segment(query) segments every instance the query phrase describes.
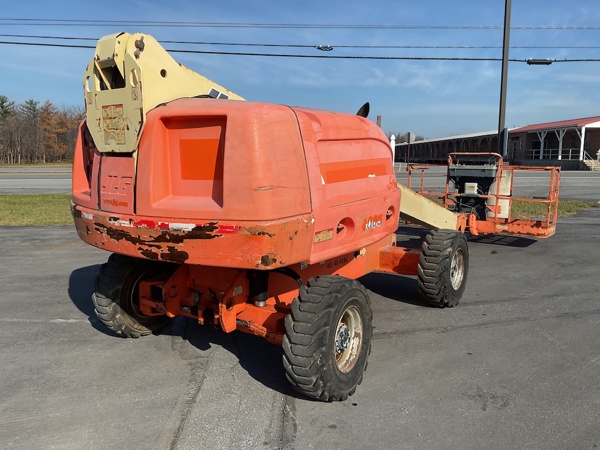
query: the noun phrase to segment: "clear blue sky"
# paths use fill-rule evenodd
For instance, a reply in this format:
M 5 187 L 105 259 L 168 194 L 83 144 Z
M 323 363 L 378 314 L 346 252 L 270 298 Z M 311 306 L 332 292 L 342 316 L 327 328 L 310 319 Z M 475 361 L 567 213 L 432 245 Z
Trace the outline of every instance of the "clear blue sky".
M 335 49 L 325 53 L 311 48 L 218 46 L 214 45 L 162 44 L 167 48 L 231 52 L 300 54 L 324 56 L 373 56 L 471 58 L 501 58 L 504 0 L 353 1 L 179 0 L 152 0 L 100 3 L 65 0 L 52 1 L 4 2 L 0 15 L 0 41 L 94 45 L 95 41 L 72 41 L 4 36 L 8 34 L 63 37 L 96 38 L 120 31 L 149 33 L 161 42 L 169 40 L 247 44 L 330 45 Z M 496 129 L 498 122 L 501 61 L 437 61 L 293 58 L 172 53 L 179 62 L 225 86 L 249 100 L 305 106 L 354 113 L 366 100 L 371 103 L 371 120 L 380 114 L 385 132 L 412 132 L 430 138 Z M 506 124 L 510 127 L 549 121 L 600 115 L 600 62 L 556 62 L 549 66 L 530 66 L 523 62 L 509 63 Z M 510 58 L 600 59 L 600 48 L 573 48 L 600 46 L 600 9 L 596 0 L 563 1 L 553 0 L 513 1 Z M 60 106 L 83 105 L 82 74 L 94 51 L 90 49 L 0 44 L 0 93 L 18 103 L 31 98 L 41 102 L 48 100 Z M 368 28 L 255 28 L 189 27 L 157 26 L 155 22 L 176 22 L 339 25 L 380 25 Z M 128 23 L 54 25 L 5 19 L 135 21 Z M 382 46 L 470 46 L 499 48 L 373 48 Z M 421 28 L 387 28 L 391 25 L 415 25 Z M 370 46 L 366 48 L 349 48 L 340 46 Z M 534 30 L 525 26 L 546 27 Z

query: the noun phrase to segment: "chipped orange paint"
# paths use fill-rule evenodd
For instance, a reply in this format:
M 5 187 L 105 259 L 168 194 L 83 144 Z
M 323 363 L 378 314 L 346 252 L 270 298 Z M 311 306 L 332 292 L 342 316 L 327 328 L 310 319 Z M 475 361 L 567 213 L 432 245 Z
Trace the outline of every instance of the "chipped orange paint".
M 194 223 L 156 222 L 151 218 L 103 212 L 73 205 L 72 209 L 76 227 L 80 238 L 89 244 L 109 251 L 132 256 L 160 261 L 247 269 L 270 270 L 309 259 L 309 254 L 301 249 L 309 249 L 314 234 L 310 216 L 306 216 L 263 223 L 241 221 L 235 224 L 214 222 Z

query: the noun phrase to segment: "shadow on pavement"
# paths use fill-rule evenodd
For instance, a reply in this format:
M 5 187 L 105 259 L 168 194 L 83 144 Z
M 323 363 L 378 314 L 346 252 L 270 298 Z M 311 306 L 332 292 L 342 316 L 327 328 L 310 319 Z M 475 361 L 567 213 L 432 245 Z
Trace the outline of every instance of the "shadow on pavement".
M 283 351 L 281 347 L 270 343 L 260 337 L 239 332 L 225 333 L 218 328 L 210 325 L 201 325 L 191 318 L 183 317 L 176 317 L 158 334 L 179 337 L 201 351 L 209 351 L 214 345 L 232 353 L 238 360 L 241 367 L 254 379 L 268 388 L 284 395 L 288 394 L 286 386 L 285 374 L 282 362 Z
M 88 320 L 93 328 L 109 336 L 120 337 L 117 334 L 103 325 L 96 316 L 92 300 L 92 295 L 94 291 L 94 287 L 95 279 L 100 269 L 100 264 L 75 269 L 72 273 L 69 278 L 68 294 L 74 305 L 83 313 L 88 316 Z
M 470 242 L 487 244 L 496 245 L 519 248 L 525 248 L 537 243 L 537 240 L 532 238 L 514 236 L 504 235 L 486 235 L 478 236 L 468 235 L 468 241 Z
M 368 289 L 378 295 L 407 304 L 426 307 L 431 306 L 422 300 L 418 291 L 417 282 L 415 277 L 377 272 L 372 272 L 360 278 L 359 281 Z
M 210 325 L 200 325 L 195 320 L 185 317 L 176 317 L 157 333 L 181 339 L 188 342 L 194 347 L 203 352 L 210 351 L 214 345 L 232 353 L 238 360 L 241 367 L 254 379 L 269 389 L 284 395 L 305 400 L 312 400 L 293 390 L 286 380 L 282 359 L 283 352 L 282 347 L 272 344 L 260 337 L 236 331 L 226 334 L 218 328 Z M 77 269 L 70 274 L 68 292 L 71 300 L 78 309 L 87 316 L 90 323 L 94 329 L 108 336 L 122 338 L 102 324 L 96 316 L 91 297 L 94 290 L 94 281 L 100 269 L 100 264 Z M 368 289 L 375 293 L 394 300 L 421 306 L 428 306 L 419 299 L 416 282 L 414 278 L 391 274 L 371 273 L 359 279 Z
M 532 238 L 497 234 L 476 236 L 467 232 L 466 235 L 469 242 L 497 245 L 520 248 L 526 248 L 536 243 L 537 239 Z M 429 231 L 427 228 L 413 225 L 400 225 L 396 232 L 397 236 L 397 245 L 408 248 L 420 248 L 423 240 Z
M 283 352 L 280 346 L 274 345 L 259 337 L 238 332 L 227 334 L 215 327 L 208 325 L 201 325 L 192 319 L 184 317 L 176 317 L 156 334 L 172 336 L 188 342 L 200 351 L 208 351 L 214 346 L 220 347 L 234 354 L 241 365 L 251 377 L 265 386 L 284 395 L 289 394 L 290 388 L 286 386 L 285 374 L 282 362 L 282 356 Z M 95 315 L 94 308 L 91 297 L 94 290 L 94 281 L 100 269 L 100 264 L 79 268 L 72 272 L 69 278 L 68 294 L 71 300 L 78 309 L 87 316 L 90 323 L 95 330 L 112 337 L 123 338 L 103 325 Z

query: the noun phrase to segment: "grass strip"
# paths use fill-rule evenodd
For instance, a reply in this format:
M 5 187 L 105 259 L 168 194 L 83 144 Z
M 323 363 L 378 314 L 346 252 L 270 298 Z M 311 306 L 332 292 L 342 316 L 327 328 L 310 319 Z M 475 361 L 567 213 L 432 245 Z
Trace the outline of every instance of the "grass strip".
M 70 210 L 71 194 L 4 194 L 0 196 L 0 226 L 49 226 L 72 225 L 73 221 Z
M 545 218 L 547 213 L 547 205 L 539 202 L 529 202 L 516 200 L 512 202 L 511 216 L 512 218 L 531 219 L 543 217 Z M 582 209 L 596 207 L 600 207 L 598 203 L 584 201 L 564 200 L 559 200 L 558 205 L 558 217 L 572 216 Z
M 71 194 L 2 194 L 0 198 L 0 226 L 58 226 L 73 225 L 70 209 Z M 512 205 L 511 217 L 526 219 L 545 217 L 547 208 L 545 204 L 519 201 L 514 201 Z M 558 213 L 559 217 L 574 215 L 582 209 L 596 207 L 600 207 L 598 203 L 582 201 L 559 200 Z

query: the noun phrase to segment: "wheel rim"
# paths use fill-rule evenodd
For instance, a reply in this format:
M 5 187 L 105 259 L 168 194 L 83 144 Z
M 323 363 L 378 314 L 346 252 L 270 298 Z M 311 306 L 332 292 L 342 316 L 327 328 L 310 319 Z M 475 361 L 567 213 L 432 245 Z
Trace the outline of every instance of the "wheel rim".
M 347 373 L 352 370 L 359 358 L 363 335 L 363 323 L 359 311 L 354 305 L 345 310 L 336 327 L 334 354 L 337 367 L 342 373 Z
M 463 282 L 464 274 L 464 256 L 463 252 L 459 248 L 453 256 L 451 263 L 450 272 L 450 279 L 453 290 L 458 290 L 461 286 Z
M 156 275 L 156 270 L 146 270 L 137 277 L 131 286 L 127 298 L 127 309 L 129 314 L 142 324 L 146 325 L 154 322 L 163 320 L 163 316 L 147 316 L 141 312 L 139 302 L 139 283 L 144 280 L 151 278 Z

